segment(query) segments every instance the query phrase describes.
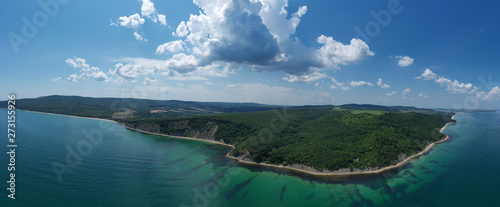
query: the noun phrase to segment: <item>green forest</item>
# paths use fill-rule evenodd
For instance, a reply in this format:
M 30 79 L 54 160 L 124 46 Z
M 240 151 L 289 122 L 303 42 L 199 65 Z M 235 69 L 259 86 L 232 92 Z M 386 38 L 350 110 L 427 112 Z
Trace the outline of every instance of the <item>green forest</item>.
M 386 111 L 380 111 L 376 113 L 372 109 L 363 114 L 361 110 L 340 109 L 332 106 L 302 107 L 243 113 L 227 114 L 212 116 L 194 117 L 186 119 L 138 119 L 122 120 L 128 126 L 147 130 L 156 129 L 160 133 L 171 135 L 186 136 L 217 140 L 234 145 L 235 149 L 229 153 L 234 156 L 249 154 L 249 158 L 257 162 L 281 165 L 294 164 L 302 164 L 313 167 L 319 170 L 336 170 L 341 168 L 360 169 L 371 167 L 382 167 L 395 164 L 406 156 L 410 156 L 424 149 L 428 144 L 442 139 L 446 136 L 438 131 L 451 120 L 452 114 L 444 113 L 429 113 Z M 217 126 L 214 134 L 209 133 Z
M 452 112 L 438 112 L 428 109 L 422 109 L 413 107 L 365 105 L 350 104 L 338 106 L 300 106 L 290 107 L 250 103 L 186 102 L 188 101 L 114 98 L 94 98 L 74 96 L 49 96 L 37 98 L 17 100 L 16 109 L 89 117 L 104 118 L 114 120 L 132 128 L 174 136 L 186 136 L 214 140 L 236 146 L 229 154 L 238 157 L 245 156 L 253 161 L 278 165 L 301 164 L 321 170 L 336 170 L 341 168 L 362 169 L 392 165 L 422 150 L 430 143 L 443 139 L 445 135 L 439 132 L 440 128 L 451 121 Z M 0 107 L 6 107 L 7 101 L 0 102 Z

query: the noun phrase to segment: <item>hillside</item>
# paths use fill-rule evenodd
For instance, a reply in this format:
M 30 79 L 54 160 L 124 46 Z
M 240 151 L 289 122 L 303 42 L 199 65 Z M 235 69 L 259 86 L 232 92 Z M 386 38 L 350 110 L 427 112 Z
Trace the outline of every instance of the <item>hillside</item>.
M 451 120 L 452 112 L 438 112 L 428 109 L 420 109 L 416 107 L 364 105 L 350 104 L 339 106 L 298 106 L 292 107 L 274 106 L 251 103 L 194 102 L 170 100 L 166 101 L 139 99 L 107 98 L 93 98 L 74 96 L 50 96 L 31 99 L 21 99 L 16 101 L 16 109 L 108 119 L 115 120 L 130 128 L 173 136 L 191 137 L 212 140 L 236 146 L 229 154 L 244 160 L 280 165 L 307 166 L 320 171 L 332 171 L 345 168 L 354 169 L 375 169 L 394 164 L 423 150 L 428 144 L 442 139 L 446 136 L 438 130 Z M 0 102 L 3 107 L 6 102 Z
M 360 109 L 356 111 L 330 106 L 321 107 L 299 107 L 286 109 L 188 118 L 184 119 L 151 119 L 123 120 L 124 124 L 129 127 L 151 132 L 179 136 L 193 137 L 218 141 L 236 146 L 231 155 L 242 159 L 271 164 L 283 165 L 298 164 L 312 167 L 318 170 L 327 170 L 331 171 L 343 168 L 358 169 L 377 168 L 392 165 L 424 149 L 428 144 L 442 139 L 446 136 L 438 130 L 451 120 L 451 114 L 443 113 L 427 113 L 384 111 L 375 112 L 371 109 L 363 113 Z
M 162 117 L 164 118 L 183 117 L 205 115 L 228 113 L 245 112 L 258 111 L 282 108 L 281 106 L 275 106 L 252 103 L 233 103 L 211 102 L 200 102 L 169 100 L 156 100 L 123 98 L 95 98 L 75 96 L 64 96 L 55 95 L 30 99 L 20 99 L 16 101 L 16 109 L 79 116 L 112 119 L 139 118 L 137 117 L 146 118 Z M 0 106 L 4 108 L 7 106 L 7 101 L 1 101 Z

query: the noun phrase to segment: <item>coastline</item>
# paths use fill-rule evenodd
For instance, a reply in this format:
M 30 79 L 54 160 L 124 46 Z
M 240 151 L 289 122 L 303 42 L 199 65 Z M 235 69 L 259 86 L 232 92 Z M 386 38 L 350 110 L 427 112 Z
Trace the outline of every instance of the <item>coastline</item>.
M 37 113 L 53 115 L 62 116 L 64 116 L 78 118 L 90 119 L 106 121 L 113 122 L 122 125 L 122 124 L 116 121 L 108 119 L 100 118 L 91 117 L 87 117 L 71 115 L 59 114 L 46 112 L 42 112 L 26 110 L 17 109 L 15 110 L 22 111 Z
M 268 167 L 274 169 L 283 170 L 287 170 L 295 172 L 304 173 L 309 175 L 331 177 L 343 177 L 361 175 L 370 175 L 379 174 L 388 171 L 396 169 L 403 166 L 412 160 L 418 157 L 423 155 L 428 152 L 436 145 L 445 141 L 449 139 L 449 135 L 444 134 L 447 136 L 444 139 L 434 142 L 426 146 L 426 148 L 418 153 L 413 155 L 398 163 L 394 165 L 388 166 L 375 170 L 362 170 L 358 172 L 320 172 L 309 170 L 307 170 L 295 167 L 262 163 L 257 163 L 253 161 L 248 161 L 241 158 L 229 155 L 231 151 L 226 154 L 226 158 L 227 157 L 245 165 L 262 166 Z M 68 115 L 51 113 L 31 111 L 25 110 L 20 110 L 30 112 L 72 117 L 91 119 L 107 121 L 113 122 L 121 125 L 129 130 L 140 132 L 146 134 L 172 138 L 179 139 L 200 141 L 215 144 L 217 144 L 233 148 L 234 150 L 235 146 L 225 143 L 213 140 L 198 138 L 178 136 L 172 136 L 164 134 L 149 132 L 133 128 L 126 126 L 126 125 L 113 120 L 100 118 L 87 117 Z M 439 130 L 441 134 L 449 124 L 458 123 L 456 122 L 449 122 Z M 450 119 L 455 120 L 454 117 L 459 113 L 455 113 Z

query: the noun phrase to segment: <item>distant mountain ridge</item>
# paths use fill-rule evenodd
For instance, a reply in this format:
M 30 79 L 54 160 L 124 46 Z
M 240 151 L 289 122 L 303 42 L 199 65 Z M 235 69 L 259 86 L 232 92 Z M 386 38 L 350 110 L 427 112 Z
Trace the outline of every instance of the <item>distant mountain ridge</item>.
M 206 102 L 171 100 L 160 100 L 129 98 L 98 98 L 75 96 L 52 95 L 35 98 L 19 99 L 16 104 L 16 109 L 80 116 L 102 118 L 113 119 L 136 118 L 170 118 L 220 114 L 229 113 L 250 112 L 284 108 L 321 107 L 334 105 L 318 105 L 288 106 L 270 105 L 255 103 Z M 435 110 L 429 109 L 424 109 L 411 106 L 386 106 L 367 104 L 346 104 L 338 106 L 344 109 L 355 110 L 403 111 L 410 112 L 432 113 Z M 1 101 L 0 107 L 7 107 L 7 101 Z
M 114 119 L 134 117 L 146 117 L 150 118 L 157 117 L 169 117 L 169 118 L 227 113 L 246 112 L 276 109 L 284 106 L 277 106 L 254 103 L 235 103 L 213 102 L 201 102 L 173 100 L 158 100 L 127 98 L 96 98 L 76 96 L 69 96 L 53 95 L 36 98 L 20 99 L 16 100 L 16 109 L 70 115 Z M 2 101 L 0 107 L 7 107 L 7 101 Z

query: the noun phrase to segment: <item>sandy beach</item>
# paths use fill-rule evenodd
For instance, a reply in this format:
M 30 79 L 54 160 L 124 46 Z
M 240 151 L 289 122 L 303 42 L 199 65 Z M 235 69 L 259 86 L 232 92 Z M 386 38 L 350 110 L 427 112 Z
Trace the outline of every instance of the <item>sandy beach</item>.
M 225 156 L 236 161 L 239 163 L 247 165 L 262 166 L 268 167 L 272 169 L 286 170 L 303 173 L 316 176 L 339 177 L 353 176 L 358 175 L 369 175 L 378 174 L 401 167 L 409 162 L 414 159 L 430 151 L 435 145 L 443 142 L 449 139 L 449 135 L 445 135 L 447 136 L 443 139 L 430 144 L 422 151 L 409 157 L 402 161 L 394 165 L 388 166 L 375 170 L 371 170 L 356 172 L 320 172 L 293 167 L 287 166 L 252 162 L 254 161 L 247 161 L 230 155 L 229 156 L 230 152 Z M 98 118 L 76 116 L 59 114 L 40 112 L 32 111 L 28 111 L 30 112 L 73 117 L 80 118 L 94 119 L 98 120 L 109 121 L 117 123 L 123 126 L 127 129 L 147 134 L 160 136 L 172 138 L 189 140 L 193 140 L 216 144 L 222 145 L 233 148 L 236 148 L 232 145 L 212 140 L 198 138 L 177 136 L 173 136 L 157 133 L 149 132 L 125 126 L 125 125 L 120 123 L 113 120 Z M 450 122 L 443 126 L 440 130 L 441 133 L 445 130 L 448 125 L 457 122 Z M 454 121 L 455 114 L 452 118 Z

